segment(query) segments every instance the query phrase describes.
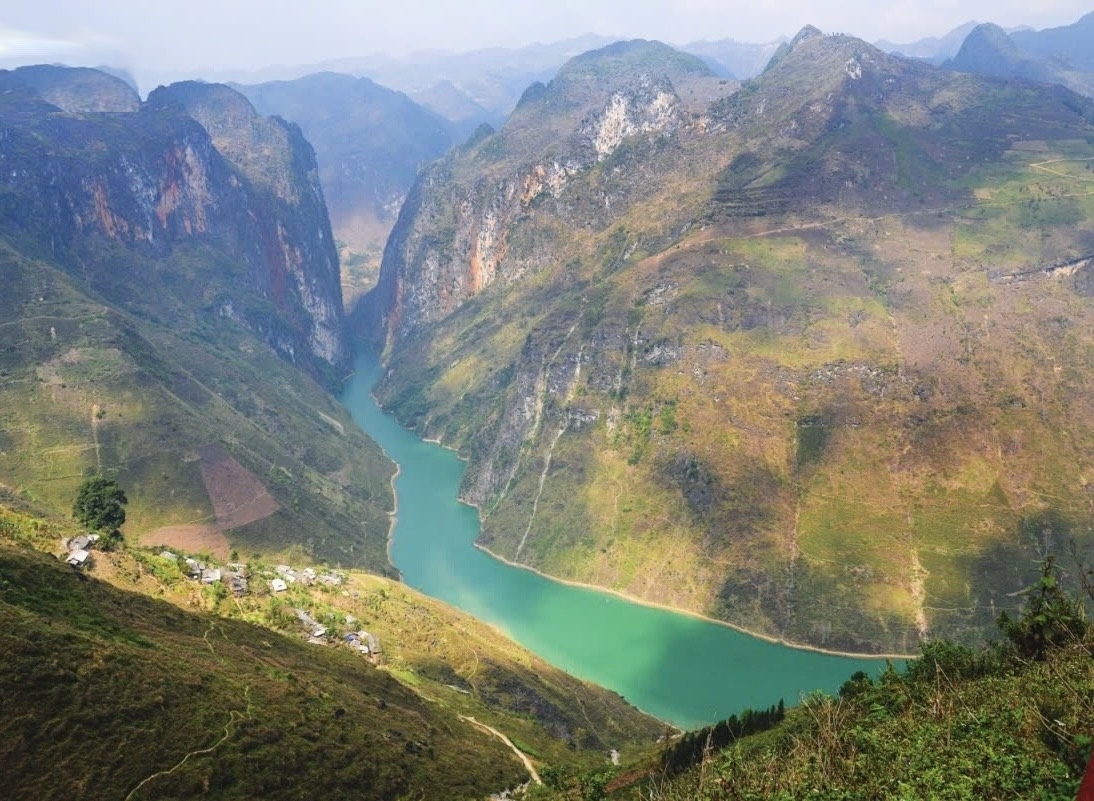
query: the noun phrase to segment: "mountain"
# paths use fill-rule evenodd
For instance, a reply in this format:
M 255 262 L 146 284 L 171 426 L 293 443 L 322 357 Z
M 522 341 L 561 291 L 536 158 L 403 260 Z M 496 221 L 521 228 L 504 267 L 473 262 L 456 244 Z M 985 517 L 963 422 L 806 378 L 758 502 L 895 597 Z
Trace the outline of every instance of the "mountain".
M 9 73 L 19 82 L 29 87 L 47 102 L 65 111 L 74 113 L 93 112 L 121 112 L 138 111 L 141 100 L 135 89 L 120 78 L 95 69 L 62 67 L 53 65 L 34 65 L 16 68 Z
M 513 562 L 700 613 L 794 642 L 857 652 L 909 652 L 924 637 L 980 638 L 1000 609 L 1011 608 L 1043 550 L 1090 549 L 1088 504 L 1090 272 L 1094 247 L 1086 189 L 1094 106 L 1065 88 L 964 75 L 888 55 L 862 41 L 806 28 L 777 54 L 763 74 L 737 88 L 691 57 L 654 42 L 620 43 L 570 60 L 549 84 L 532 84 L 502 129 L 472 141 L 420 175 L 388 243 L 378 285 L 355 309 L 354 324 L 384 350 L 388 371 L 377 395 L 403 422 L 459 450 L 469 460 L 462 495 L 481 510 L 484 546 Z
M 718 75 L 725 78 L 742 79 L 752 78 L 761 73 L 784 39 L 762 44 L 741 43 L 731 39 L 724 39 L 713 41 L 700 41 L 683 45 L 678 49 L 699 57 Z
M 982 24 L 973 29 L 966 38 L 957 54 L 946 66 L 961 71 L 1001 78 L 1019 78 L 1049 82 L 1052 78 L 1050 71 L 1041 63 L 1025 55 L 1018 46 L 1001 27 L 991 24 Z
M 445 123 L 401 93 L 383 87 L 368 79 L 323 72 L 294 80 L 235 86 L 263 114 L 275 114 L 298 125 L 317 153 L 319 179 L 328 206 L 334 235 L 342 244 L 343 288 L 347 305 L 374 284 L 382 248 L 402 202 L 420 167 L 444 154 L 453 142 Z
M 940 37 L 929 37 L 910 43 L 901 44 L 883 40 L 876 42 L 875 46 L 886 52 L 911 58 L 921 59 L 937 65 L 956 56 L 966 38 L 980 23 L 969 21 Z
M 391 572 L 386 552 L 393 467 L 322 387 L 336 387 L 349 364 L 336 257 L 311 149 L 294 125 L 258 116 L 245 98 L 225 87 L 190 83 L 160 89 L 136 112 L 67 112 L 45 101 L 19 74 L 0 73 L 0 260 L 5 280 L 0 305 L 4 347 L 0 368 L 0 487 L 55 513 L 67 514 L 83 476 L 100 472 L 119 480 L 132 502 L 125 536 L 154 543 L 197 542 L 213 551 L 276 554 L 299 548 L 309 558 Z M 89 76 L 74 70 L 72 86 L 55 86 L 64 73 L 52 73 L 51 92 L 79 96 Z M 115 88 L 115 78 L 94 79 Z
M 415 93 L 413 97 L 415 101 L 449 123 L 454 141 L 462 142 L 482 124 L 500 124 L 504 118 L 490 113 L 469 95 L 450 81 L 443 80 L 428 88 Z
M 1014 78 L 1060 84 L 1089 97 L 1094 95 L 1094 64 L 1087 55 L 1088 45 L 1094 41 L 1094 15 L 1089 15 L 1073 25 L 1046 31 L 1019 31 L 1010 36 L 1000 27 L 988 24 L 978 26 L 972 30 L 953 59 L 943 65 L 950 69 L 1002 78 Z
M 1094 39 L 1094 12 L 1090 12 L 1072 24 L 1049 29 L 1016 31 L 1011 34 L 1013 41 L 1024 51 L 1030 55 L 1038 58 L 1057 62 L 1072 69 L 1087 73 L 1094 73 L 1094 50 L 1090 47 Z

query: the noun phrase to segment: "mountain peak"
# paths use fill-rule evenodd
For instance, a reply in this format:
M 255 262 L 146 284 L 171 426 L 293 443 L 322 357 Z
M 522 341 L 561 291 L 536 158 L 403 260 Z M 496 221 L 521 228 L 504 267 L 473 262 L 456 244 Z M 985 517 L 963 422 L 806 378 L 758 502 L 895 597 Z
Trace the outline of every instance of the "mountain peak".
M 991 23 L 984 23 L 975 27 L 966 38 L 956 56 L 945 65 L 950 69 L 994 77 L 1011 78 L 1019 77 L 1036 80 L 1046 79 L 1043 69 L 1025 54 L 1003 28 Z
M 35 91 L 41 98 L 64 111 L 74 113 L 103 112 L 130 112 L 138 110 L 140 102 L 137 92 L 121 79 L 96 69 L 81 67 L 77 68 L 44 64 L 16 68 L 11 74 L 19 81 Z
M 812 25 L 807 24 L 797 33 L 790 42 L 790 46 L 793 47 L 806 40 L 824 36 L 825 34 L 818 28 Z

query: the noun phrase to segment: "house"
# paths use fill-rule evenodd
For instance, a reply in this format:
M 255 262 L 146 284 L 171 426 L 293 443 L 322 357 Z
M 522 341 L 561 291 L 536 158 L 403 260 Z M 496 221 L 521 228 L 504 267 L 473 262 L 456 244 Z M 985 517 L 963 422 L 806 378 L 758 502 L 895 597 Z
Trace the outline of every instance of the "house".
M 248 589 L 248 583 L 246 578 L 242 575 L 238 573 L 229 573 L 227 577 L 230 589 L 233 594 L 238 597 L 246 594 Z
M 323 574 L 318 576 L 318 581 L 323 584 L 329 586 L 339 586 L 342 582 L 341 578 L 332 574 Z
M 221 581 L 222 577 L 222 571 L 218 568 L 208 568 L 201 571 L 200 576 L 201 583 L 208 585 Z
M 67 563 L 75 567 L 80 567 L 85 564 L 90 555 L 88 551 L 83 549 L 78 549 L 70 552 L 66 559 Z
M 269 582 L 270 589 L 275 593 L 283 592 L 287 590 L 287 584 L 283 580 L 278 578 L 279 579 L 274 579 Z
M 159 553 L 159 557 L 169 560 L 177 560 L 179 556 L 167 550 L 165 550 Z
M 91 543 L 90 537 L 86 535 L 80 535 L 69 540 L 67 544 L 68 552 L 75 552 L 87 549 Z

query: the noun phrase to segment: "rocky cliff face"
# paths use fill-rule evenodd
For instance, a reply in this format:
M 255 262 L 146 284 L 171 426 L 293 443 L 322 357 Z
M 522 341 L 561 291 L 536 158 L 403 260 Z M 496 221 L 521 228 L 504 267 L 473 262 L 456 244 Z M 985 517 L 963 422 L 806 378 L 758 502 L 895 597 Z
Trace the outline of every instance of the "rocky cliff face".
M 503 130 L 454 153 L 425 171 L 409 195 L 386 249 L 377 288 L 358 309 L 358 325 L 373 341 L 396 343 L 422 326 L 443 318 L 496 281 L 507 283 L 542 269 L 552 258 L 548 252 L 513 245 L 512 234 L 539 206 L 559 200 L 569 180 L 608 160 L 626 140 L 671 137 L 688 119 L 672 79 L 690 84 L 696 79 L 721 85 L 701 62 L 657 43 L 630 41 L 573 60 L 550 85 L 535 84 L 529 88 Z M 593 224 L 616 216 L 606 195 L 601 209 L 594 210 Z
M 7 235 L 56 258 L 113 301 L 135 308 L 171 307 L 192 315 L 191 297 L 204 312 L 230 318 L 259 333 L 280 355 L 318 375 L 333 377 L 348 366 L 349 353 L 344 333 L 337 257 L 315 171 L 314 156 L 298 130 L 282 121 L 261 119 L 241 96 L 222 87 L 191 85 L 159 89 L 139 111 L 61 113 L 16 74 L 3 78 L 10 89 L 0 110 L 1 226 Z M 195 253 L 195 269 L 188 279 L 157 274 L 153 265 L 129 272 L 118 250 L 150 260 L 150 265 L 180 251 Z
M 368 79 L 323 72 L 295 80 L 236 87 L 264 114 L 276 114 L 297 124 L 315 149 L 319 163 L 319 174 L 335 235 L 340 243 L 347 303 L 353 301 L 375 284 L 382 249 L 403 201 L 421 166 L 441 156 L 453 142 L 442 121 L 401 93 L 384 88 Z
M 865 651 L 910 650 L 931 633 L 978 638 L 1029 576 L 1017 568 L 1090 524 L 1085 483 L 1067 464 L 1085 464 L 1094 433 L 1085 417 L 1092 388 L 1084 362 L 1092 316 L 1079 264 L 1094 251 L 1093 216 L 1083 188 L 1094 108 L 1064 89 L 960 75 L 888 56 L 862 41 L 806 28 L 740 91 L 650 43 L 625 43 L 573 60 L 550 85 L 532 85 L 503 130 L 479 138 L 421 176 L 385 252 L 380 284 L 359 308 L 357 321 L 388 353 L 388 371 L 379 396 L 411 425 L 460 449 L 468 459 L 463 495 L 482 509 L 484 544 L 509 559 L 816 645 Z

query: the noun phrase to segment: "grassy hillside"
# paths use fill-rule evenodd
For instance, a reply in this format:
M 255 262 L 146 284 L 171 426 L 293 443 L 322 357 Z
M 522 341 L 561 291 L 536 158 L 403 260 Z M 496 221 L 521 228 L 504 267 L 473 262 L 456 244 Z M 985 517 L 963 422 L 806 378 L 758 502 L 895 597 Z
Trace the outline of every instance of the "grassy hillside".
M 1085 100 L 1062 89 L 982 80 L 893 59 L 856 40 L 807 30 L 767 73 L 657 136 L 636 133 L 592 166 L 579 165 L 519 208 L 489 194 L 500 172 L 534 176 L 516 126 L 480 143 L 425 181 L 392 251 L 392 273 L 402 280 L 389 314 L 390 359 L 379 397 L 405 421 L 457 448 L 470 460 L 463 493 L 483 510 L 483 544 L 502 556 L 546 571 L 706 614 L 779 637 L 840 650 L 911 653 L 930 635 L 977 643 L 1032 576 L 1041 556 L 1074 540 L 1085 554 L 1094 546 L 1089 500 L 1092 325 L 1094 112 Z M 535 154 L 547 172 L 576 153 L 582 129 Z M 447 315 L 444 304 L 484 275 L 493 280 Z M 513 118 L 524 123 L 555 111 L 530 97 Z M 451 232 L 449 211 L 466 201 L 476 213 L 459 217 L 472 230 Z
M 71 528 L 9 505 L 0 509 L 0 608 L 7 624 L 0 636 L 6 716 L 0 724 L 0 751 L 11 798 L 182 798 L 210 792 L 220 798 L 303 797 L 319 791 L 349 798 L 435 797 L 474 798 L 528 781 L 528 773 L 509 747 L 477 724 L 496 727 L 537 764 L 564 762 L 581 769 L 606 762 L 609 747 L 637 755 L 665 728 L 610 693 L 565 676 L 476 622 L 383 578 L 353 573 L 341 590 L 296 587 L 287 595 L 271 595 L 254 564 L 250 593 L 240 598 L 185 578 L 176 562 L 137 549 L 94 553 L 89 575 L 76 572 L 40 549 L 56 551 Z M 295 607 L 330 625 L 354 613 L 353 629 L 365 626 L 383 642 L 383 667 L 377 667 L 332 637 L 326 646 L 307 644 Z
M 782 713 L 781 705 L 756 714 L 744 713 L 714 727 L 682 735 L 638 763 L 581 777 L 565 772 L 550 774 L 551 782 L 531 797 L 546 799 L 607 798 L 651 801 L 757 799 L 1034 799 L 1066 801 L 1075 798 L 1094 743 L 1094 632 L 1085 619 L 1082 599 L 1059 591 L 1060 572 L 1049 563 L 1024 596 L 1030 605 L 1016 621 L 1007 621 L 997 641 L 971 649 L 946 641 L 933 641 L 899 673 L 891 667 L 874 680 L 859 672 L 848 678 L 837 695 L 812 694 Z M 1083 597 L 1094 598 L 1087 566 Z
M 176 316 L 165 307 L 154 317 L 126 313 L 84 292 L 73 279 L 49 265 L 25 258 L 0 241 L 0 268 L 6 280 L 0 307 L 0 487 L 55 514 L 68 515 L 76 489 L 85 476 L 99 471 L 120 481 L 131 502 L 124 532 L 131 541 L 171 542 L 174 537 L 202 537 L 245 555 L 295 552 L 305 558 L 390 571 L 386 550 L 392 467 L 375 444 L 362 435 L 344 411 L 322 388 L 277 358 L 264 344 L 230 321 L 200 316 L 195 309 Z M 203 447 L 228 453 L 251 475 L 250 496 L 237 499 L 241 505 L 267 495 L 273 500 L 256 521 L 215 508 L 203 472 Z M 178 281 L 186 274 L 185 260 L 177 259 Z M 151 305 L 151 296 L 134 305 Z

